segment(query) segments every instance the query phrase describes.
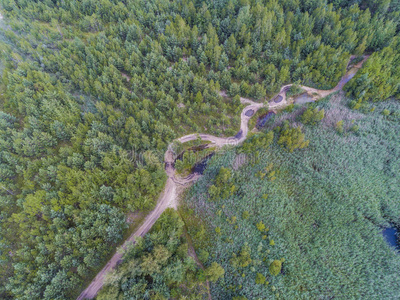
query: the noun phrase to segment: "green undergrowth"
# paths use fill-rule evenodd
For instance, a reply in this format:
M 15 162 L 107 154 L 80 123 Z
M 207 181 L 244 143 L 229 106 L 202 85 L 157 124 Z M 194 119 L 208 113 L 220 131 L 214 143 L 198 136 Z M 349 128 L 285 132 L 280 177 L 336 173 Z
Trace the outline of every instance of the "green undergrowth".
M 249 119 L 248 126 L 249 130 L 251 130 L 256 127 L 257 121 L 261 116 L 262 116 L 268 113 L 269 109 L 265 107 L 262 107 L 254 114 L 250 120 Z
M 306 91 L 299 86 L 300 85 L 294 84 L 293 84 L 286 93 L 286 98 L 293 97 L 300 95 Z
M 214 152 L 216 148 L 212 147 L 213 148 L 208 148 L 196 150 L 188 150 L 183 153 L 181 159 L 177 159 L 175 162 L 175 168 L 178 174 L 183 175 L 189 175 L 194 167 L 204 159 L 205 159 L 209 156 Z

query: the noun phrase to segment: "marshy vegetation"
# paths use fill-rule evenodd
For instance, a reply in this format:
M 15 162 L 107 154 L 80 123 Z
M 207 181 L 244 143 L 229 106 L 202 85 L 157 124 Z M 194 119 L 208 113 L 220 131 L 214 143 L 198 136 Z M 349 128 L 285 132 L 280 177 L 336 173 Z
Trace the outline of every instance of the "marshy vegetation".
M 186 217 L 201 219 L 204 227 L 189 226 L 197 251 L 205 251 L 226 269 L 224 278 L 212 286 L 212 296 L 216 299 L 233 299 L 240 296 L 246 299 L 278 297 L 289 299 L 337 298 L 390 299 L 400 294 L 400 254 L 387 243 L 381 232 L 383 227 L 400 226 L 400 135 L 400 103 L 393 101 L 376 104 L 373 112 L 363 113 L 349 109 L 349 101 L 342 93 L 309 105 L 308 111 L 325 111 L 324 117 L 317 126 L 301 124 L 304 108 L 295 106 L 293 113 L 284 112 L 275 116 L 275 124 L 268 123 L 262 134 L 272 134 L 271 130 L 276 126 L 289 122 L 297 128 L 301 127 L 310 145 L 302 150 L 286 151 L 278 145 L 279 134 L 275 134 L 274 142 L 251 148 L 252 138 L 242 146 L 215 157 L 210 161 L 203 178 L 193 186 L 184 201 L 187 210 L 193 212 Z M 222 169 L 230 177 L 222 182 L 226 182 L 225 190 L 231 190 L 235 185 L 235 192 L 216 199 L 210 192 L 210 188 L 220 175 Z M 271 275 L 271 264 L 281 261 L 282 270 Z M 338 132 L 334 124 L 342 120 L 342 131 Z M 247 153 L 244 160 L 237 169 L 237 159 Z M 390 111 L 389 115 L 381 114 L 384 110 Z M 206 228 L 207 234 L 198 233 Z

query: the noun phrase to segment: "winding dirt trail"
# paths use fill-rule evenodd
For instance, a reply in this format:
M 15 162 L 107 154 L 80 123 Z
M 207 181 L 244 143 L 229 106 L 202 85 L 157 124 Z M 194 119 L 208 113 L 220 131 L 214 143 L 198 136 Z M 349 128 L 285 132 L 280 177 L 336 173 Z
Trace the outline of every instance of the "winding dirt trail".
M 168 177 L 164 190 L 160 197 L 154 210 L 149 213 L 145 219 L 144 223 L 125 241 L 121 248 L 125 249 L 130 244 L 134 244 L 136 237 L 145 235 L 151 228 L 166 208 L 170 207 L 176 209 L 178 194 L 177 189 L 179 185 L 185 185 L 195 181 L 201 176 L 197 174 L 190 175 L 185 178 L 181 178 L 175 174 L 174 163 L 174 156 L 170 146 L 164 156 L 165 166 L 165 170 Z M 257 103 L 249 99 L 240 97 L 241 104 L 248 104 L 241 113 L 241 124 L 239 133 L 233 137 L 218 137 L 207 134 L 191 134 L 178 138 L 177 141 L 184 143 L 189 141 L 196 140 L 199 135 L 201 139 L 211 141 L 213 146 L 220 147 L 227 145 L 238 145 L 246 139 L 249 130 L 248 125 L 249 119 L 255 114 L 257 110 L 265 105 L 262 103 Z M 102 287 L 104 283 L 105 276 L 110 270 L 114 269 L 121 260 L 123 255 L 122 251 L 117 251 L 105 266 L 92 281 L 90 285 L 81 293 L 77 300 L 90 299 L 94 298 Z M 300 87 L 313 95 L 313 101 L 323 98 L 334 92 L 341 90 L 343 87 L 356 73 L 369 56 L 365 56 L 364 59 L 348 71 L 342 78 L 336 87 L 330 90 L 320 90 L 304 86 Z M 281 96 L 284 98 L 278 104 L 272 101 L 268 104 L 270 109 L 281 109 L 290 104 L 286 98 L 286 92 L 292 84 L 282 86 L 280 91 L 273 99 L 277 96 Z M 227 96 L 225 91 L 221 91 L 220 95 L 224 97 Z M 246 115 L 249 110 L 254 110 L 250 116 Z
M 347 82 L 351 80 L 362 66 L 364 62 L 368 59 L 370 55 L 365 55 L 362 60 L 355 65 L 350 69 L 345 74 L 334 88 L 329 90 L 322 90 L 300 85 L 300 86 L 308 95 L 312 97 L 312 101 L 316 101 L 342 89 Z M 270 103 L 270 108 L 274 108 L 274 105 L 277 105 L 278 107 L 285 106 L 289 105 L 288 100 L 286 96 L 286 91 L 294 84 L 289 84 L 282 87 L 279 93 L 275 97 L 280 96 L 284 99 L 278 103 L 274 102 Z

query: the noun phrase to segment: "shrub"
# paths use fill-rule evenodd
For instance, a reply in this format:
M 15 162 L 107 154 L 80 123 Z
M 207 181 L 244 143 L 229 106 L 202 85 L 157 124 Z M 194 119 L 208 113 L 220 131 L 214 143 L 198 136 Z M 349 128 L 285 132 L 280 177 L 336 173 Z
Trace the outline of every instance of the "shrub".
M 259 273 L 257 273 L 256 276 L 255 283 L 258 284 L 264 284 L 266 280 L 266 278 L 263 274 Z
M 257 229 L 261 232 L 263 232 L 265 229 L 265 225 L 261 220 L 260 222 L 256 224 Z
M 357 125 L 353 125 L 350 129 L 352 130 L 350 131 L 357 132 L 359 131 L 359 126 Z
M 344 130 L 343 127 L 343 120 L 341 120 L 337 122 L 336 125 L 336 131 L 341 134 L 341 132 L 342 134 Z
M 201 249 L 199 252 L 198 259 L 199 257 L 199 259 L 203 264 L 206 263 L 209 257 L 209 252 L 208 252 L 205 250 Z
M 289 89 L 286 93 L 286 96 L 289 97 L 296 96 L 301 94 L 305 92 L 298 84 L 292 84 Z
M 325 115 L 325 113 L 324 109 L 318 110 L 318 108 L 314 108 L 314 109 L 310 107 L 304 112 L 301 118 L 302 123 L 305 124 L 315 125 L 323 119 Z
M 281 272 L 282 266 L 282 262 L 279 260 L 275 260 L 270 264 L 269 268 L 269 272 L 270 270 L 271 275 L 276 276 Z
M 224 268 L 222 266 L 215 262 L 212 262 L 211 266 L 209 267 L 205 270 L 205 274 L 209 281 L 214 282 L 215 282 L 220 278 L 224 276 L 225 272 Z
M 305 135 L 304 135 L 299 127 L 293 128 L 292 128 L 286 123 L 282 129 L 278 140 L 278 144 L 286 148 L 289 152 L 293 152 L 296 149 L 300 149 L 308 147 L 309 144 L 309 140 L 305 140 Z
M 232 217 L 227 219 L 227 222 L 232 225 L 236 223 L 237 221 L 237 217 L 236 216 L 232 216 Z
M 294 108 L 294 104 L 291 104 L 287 106 L 284 108 L 284 111 L 289 113 L 293 112 Z

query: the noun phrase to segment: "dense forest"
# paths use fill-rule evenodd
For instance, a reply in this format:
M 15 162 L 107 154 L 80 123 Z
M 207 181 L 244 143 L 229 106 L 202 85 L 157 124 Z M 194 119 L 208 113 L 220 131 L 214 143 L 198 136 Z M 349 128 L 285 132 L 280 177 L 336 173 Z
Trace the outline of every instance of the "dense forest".
M 392 101 L 377 104 L 374 111 L 366 114 L 349 109 L 349 100 L 340 95 L 335 95 L 331 98 L 311 104 L 307 109 L 296 106 L 292 113 L 282 112 L 269 122 L 266 127 L 239 147 L 225 151 L 223 155 L 215 155 L 209 162 L 204 175 L 190 190 L 181 209 L 197 252 L 206 252 L 225 269 L 224 277 L 210 287 L 213 299 L 350 299 L 396 299 L 400 292 L 400 248 L 396 250 L 387 244 L 381 232 L 383 228 L 393 226 L 400 228 L 400 135 L 400 103 Z M 302 129 L 309 143 L 306 147 L 292 151 L 279 141 L 287 123 Z M 305 117 L 315 110 L 326 112 L 324 117 L 314 124 L 304 124 Z
M 400 97 L 400 41 L 399 36 L 400 2 L 393 1 L 261 0 L 178 1 L 152 0 L 90 0 L 60 1 L 0 0 L 0 110 L 0 299 L 74 299 L 132 228 L 127 222 L 127 215 L 152 209 L 165 183 L 163 157 L 168 144 L 184 133 L 205 132 L 228 136 L 236 134 L 239 128 L 241 106 L 239 96 L 262 102 L 275 94 L 283 84 L 296 83 L 326 89 L 334 87 L 345 73 L 349 59 L 358 60 L 362 54 L 372 54 L 365 65 L 346 87 L 349 108 L 361 114 L 374 110 L 371 103 Z M 312 129 L 302 130 L 287 121 L 273 132 L 254 137 L 240 151 L 273 145 L 271 149 L 286 149 L 297 155 L 324 141 L 311 136 Z M 145 298 L 162 290 L 163 297 L 173 297 L 179 282 L 202 284 L 207 274 L 192 278 L 198 271 L 184 254 L 171 246 L 168 259 L 158 267 L 163 270 L 180 265 L 179 279 L 158 278 L 161 290 L 144 287 Z M 262 276 L 273 276 L 281 266 L 285 270 L 288 248 L 274 247 L 269 240 L 268 248 L 274 256 L 270 265 L 264 264 L 257 281 L 264 287 L 267 283 Z M 241 188 L 230 179 L 212 181 L 211 195 L 215 200 L 238 197 Z M 382 131 L 392 132 L 398 122 L 395 103 L 381 115 L 377 110 L 364 118 L 373 122 L 372 115 L 382 121 Z M 152 240 L 145 249 L 127 254 L 128 260 L 139 263 L 166 243 Z M 230 257 L 239 268 L 247 263 L 252 241 L 234 250 L 236 257 Z M 320 122 L 321 109 L 308 111 L 305 117 L 312 124 Z M 130 262 L 123 262 L 119 278 L 133 276 L 143 284 L 143 272 L 131 275 L 124 272 Z M 392 205 L 379 202 L 385 211 L 385 218 L 395 222 Z M 180 165 L 182 173 L 194 163 L 188 155 Z M 344 135 L 348 126 L 337 120 L 333 126 Z M 212 271 L 221 272 L 213 259 L 205 260 Z M 259 234 L 260 243 L 270 236 L 264 227 Z M 280 178 L 272 165 L 267 178 Z M 175 243 L 184 245 L 184 237 L 175 235 Z M 283 284 L 278 275 L 274 277 L 276 289 Z M 220 280 L 211 289 L 221 293 Z M 227 169 L 220 174 L 223 179 L 231 172 Z M 387 192 L 382 188 L 381 193 L 397 193 L 391 187 Z M 273 229 L 270 234 L 281 234 L 278 228 Z M 106 289 L 115 291 L 119 283 Z M 289 171 L 300 173 L 301 166 Z M 359 150 L 351 155 L 364 156 Z M 383 263 L 372 259 L 368 264 Z M 390 171 L 396 173 L 393 164 Z

